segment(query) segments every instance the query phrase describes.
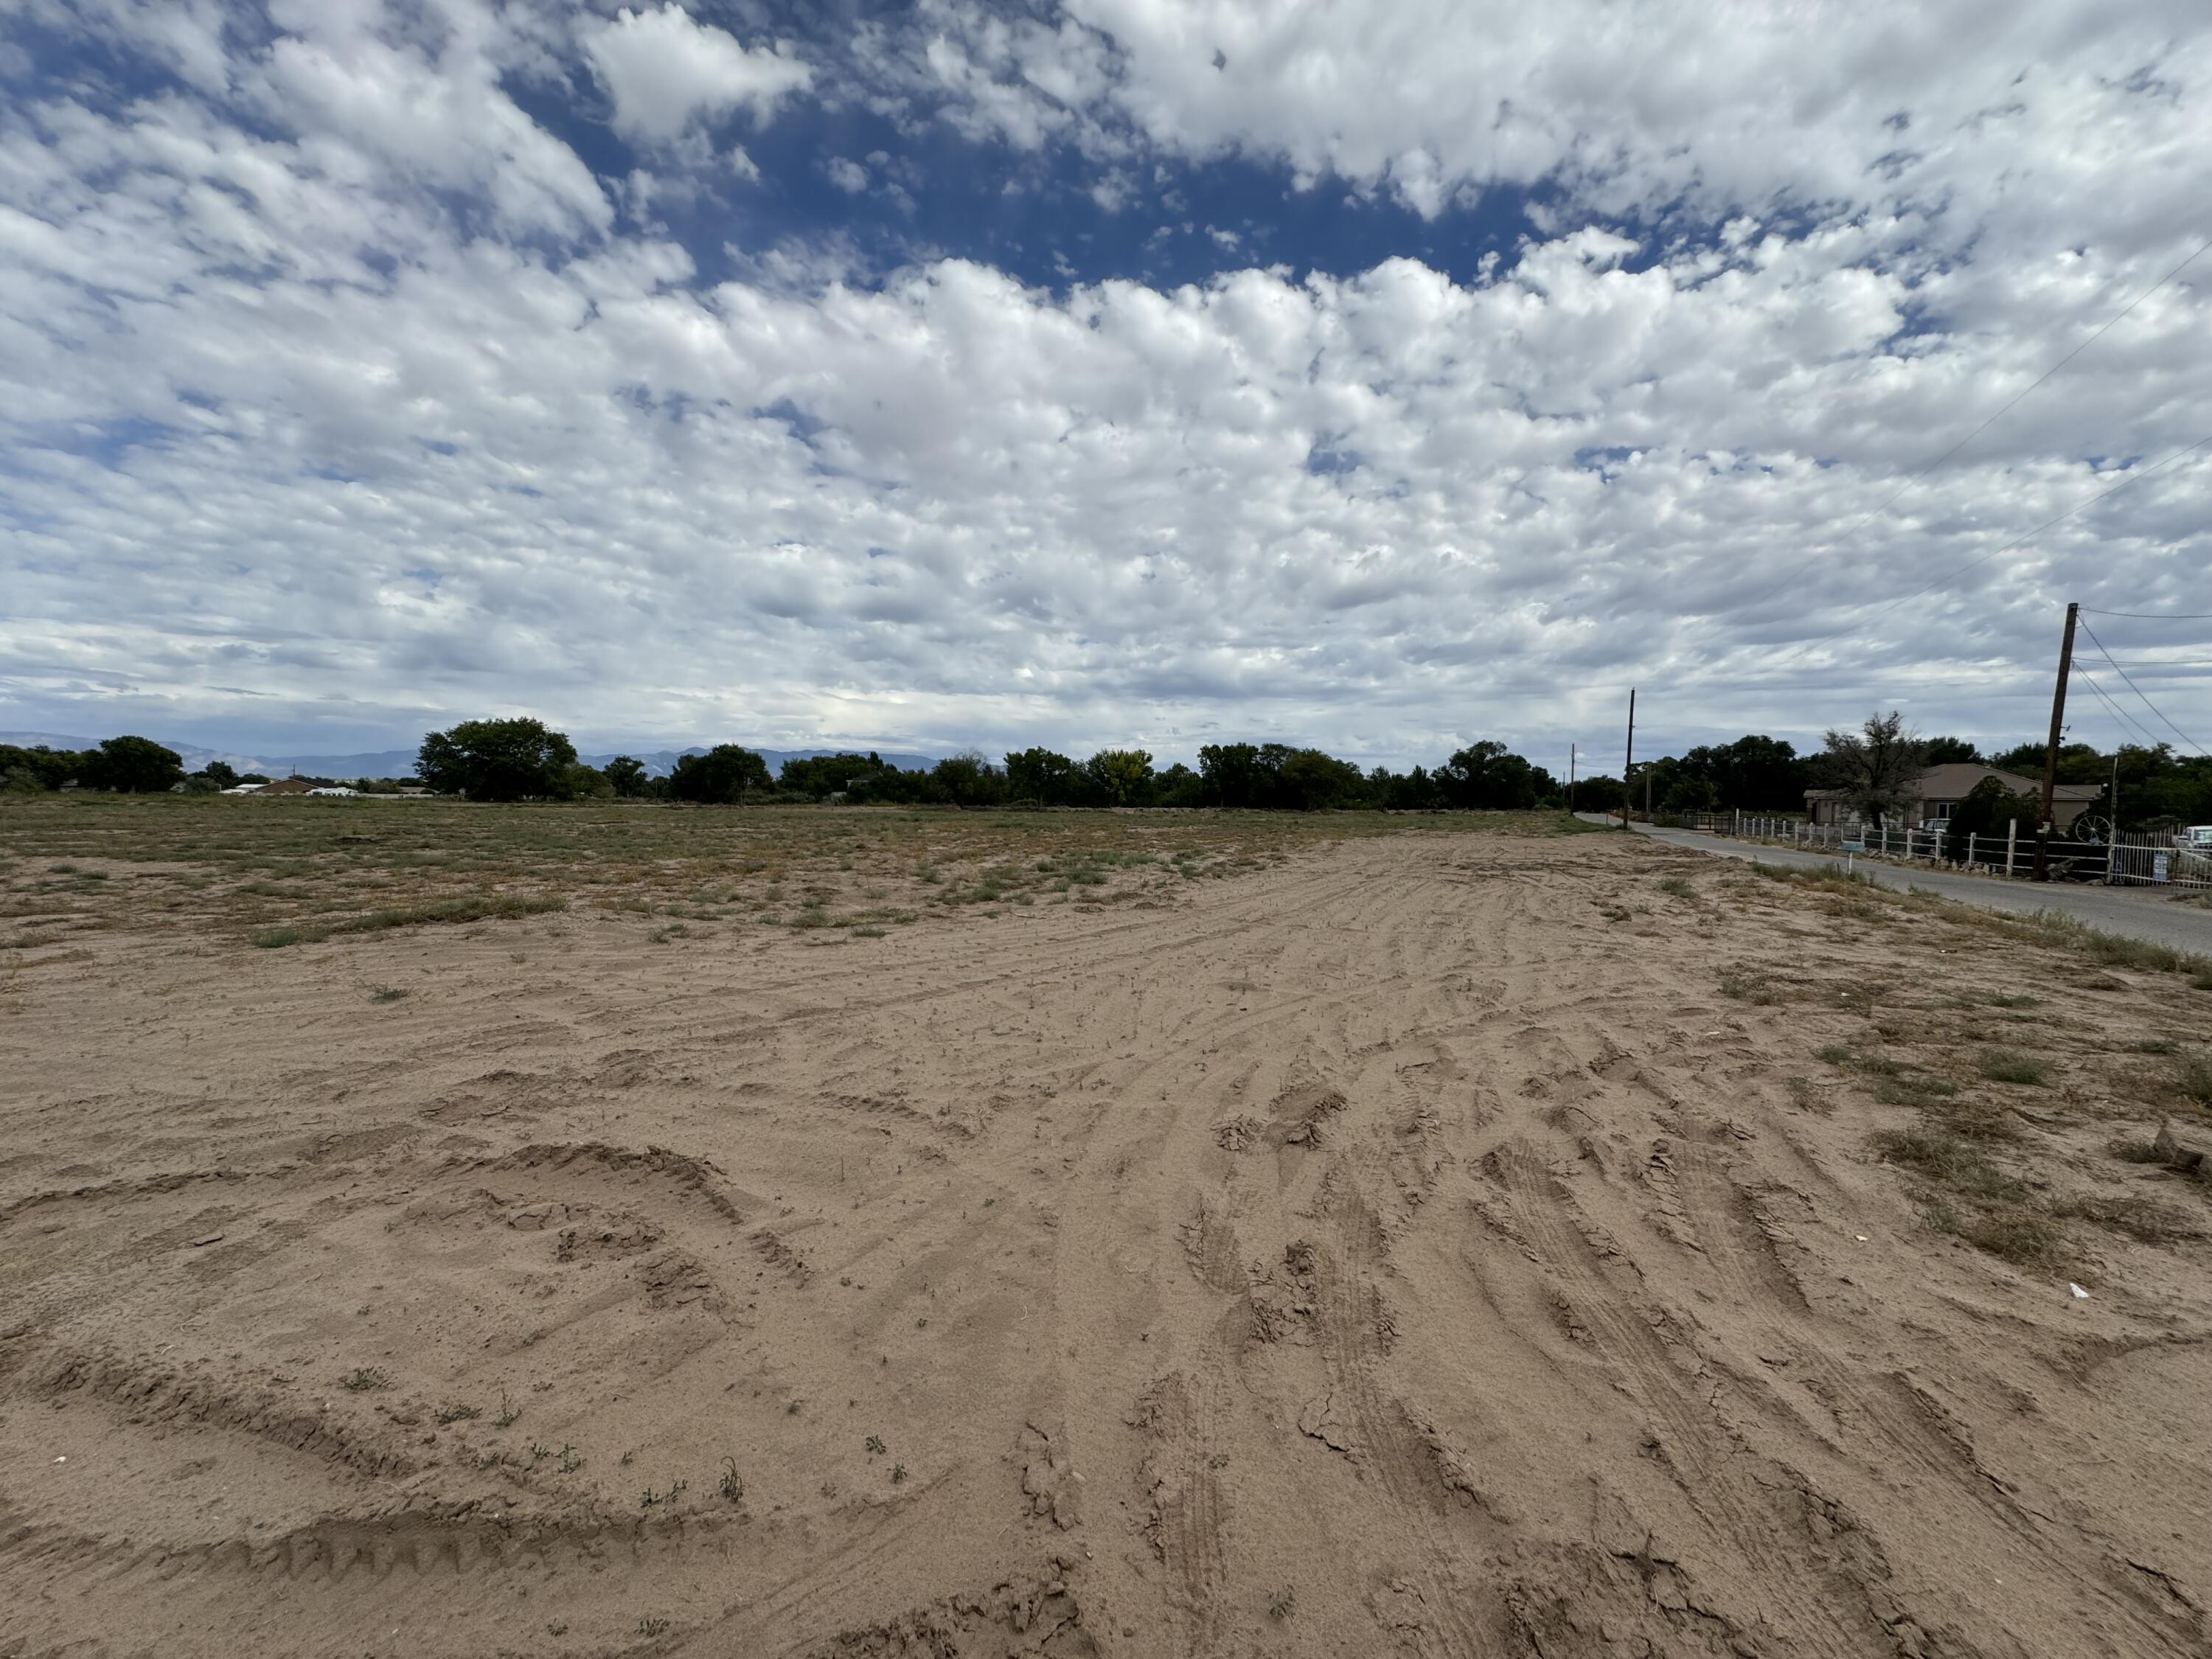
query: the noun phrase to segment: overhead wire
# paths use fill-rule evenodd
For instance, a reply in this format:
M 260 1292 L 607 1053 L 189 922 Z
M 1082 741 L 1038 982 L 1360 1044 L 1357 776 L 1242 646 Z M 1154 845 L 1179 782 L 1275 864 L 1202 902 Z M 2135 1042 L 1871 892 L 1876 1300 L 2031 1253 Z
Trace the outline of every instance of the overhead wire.
M 2077 672 L 2092 691 L 2106 706 L 2108 711 L 2125 727 L 2130 727 L 2154 748 L 2162 742 L 2106 692 L 2087 669 L 2077 668 Z M 2123 742 L 2126 736 L 2123 731 Z
M 2134 619 L 2167 620 L 2212 620 L 2212 613 L 2133 612 L 2107 611 L 2082 606 L 2081 610 L 2085 614 Z
M 2086 623 L 2079 623 L 2079 626 L 2114 671 L 2148 709 L 2201 756 L 2208 753 L 2204 747 L 2180 728 L 2154 704 L 2112 656 L 2101 641 Z
M 2082 501 L 2009 542 L 1950 570 L 1877 611 L 1869 621 L 1885 615 L 1975 568 L 2021 546 L 2075 515 L 2160 471 L 2176 459 L 2212 444 L 2212 433 L 2195 442 L 2173 452 L 2150 466 L 2134 472 L 2112 487 Z M 1858 630 L 1864 623 L 1856 621 L 1835 633 L 1803 643 L 1808 647 L 1826 644 Z
M 1921 469 L 1850 526 L 1838 540 L 1845 544 L 1875 517 L 1885 511 L 1922 480 L 1963 449 L 2132 313 L 2136 308 L 2168 283 L 2212 246 L 2212 236 L 2209 236 L 2178 264 L 2129 302 L 2124 308 L 1950 447 Z M 1785 574 L 1784 582 L 1817 562 L 1821 556 L 1815 553 Z

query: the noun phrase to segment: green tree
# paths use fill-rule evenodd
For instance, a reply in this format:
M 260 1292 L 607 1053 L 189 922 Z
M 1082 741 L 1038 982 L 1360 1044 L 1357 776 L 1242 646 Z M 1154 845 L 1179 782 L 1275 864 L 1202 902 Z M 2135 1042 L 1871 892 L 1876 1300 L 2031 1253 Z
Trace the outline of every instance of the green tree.
M 1006 775 L 990 764 L 980 754 L 970 751 L 942 758 L 931 769 L 931 781 L 940 798 L 952 804 L 965 806 L 994 805 L 1005 799 Z
M 1984 777 L 1954 807 L 1946 826 L 1944 854 L 1954 862 L 1963 862 L 1968 856 L 1971 834 L 1977 856 L 1986 861 L 1993 848 L 2003 842 L 2010 821 L 2017 820 L 2023 840 L 2032 841 L 2039 820 L 2039 796 L 2014 793 L 1997 777 Z
M 82 756 L 76 777 L 82 787 L 125 793 L 157 793 L 167 791 L 184 781 L 185 774 L 179 757 L 173 750 L 143 737 L 126 735 L 104 739 L 96 750 Z
M 1200 807 L 1203 803 L 1203 785 L 1201 776 L 1178 761 L 1158 774 L 1154 782 L 1154 804 L 1162 807 L 1187 809 Z
M 764 760 L 757 752 L 737 744 L 720 744 L 703 754 L 680 757 L 669 780 L 670 793 L 676 799 L 714 805 L 741 805 L 749 791 L 770 789 L 773 784 Z
M 1923 762 L 1928 766 L 1951 763 L 1979 763 L 1984 759 L 1976 745 L 1968 739 L 1949 736 L 1940 736 L 1923 739 Z
M 1481 740 L 1456 752 L 1431 775 L 1446 805 L 1457 808 L 1483 810 L 1529 810 L 1545 797 L 1557 793 L 1558 786 L 1549 775 L 1494 740 Z
M 31 789 L 58 790 L 79 774 L 86 757 L 78 751 L 61 750 L 42 744 L 27 748 L 0 743 L 0 775 L 21 775 Z M 10 787 L 21 789 L 26 786 L 20 782 Z
M 1257 796 L 1260 781 L 1260 750 L 1251 744 L 1237 744 L 1201 746 L 1199 751 L 1200 769 L 1206 799 L 1212 805 L 1230 809 L 1249 808 L 1259 805 Z
M 1148 800 L 1152 780 L 1152 755 L 1141 750 L 1103 750 L 1093 755 L 1085 766 L 1092 784 L 1113 806 L 1142 805 Z
M 1078 765 L 1070 757 L 1038 746 L 1004 756 L 1008 796 L 1014 800 L 1034 802 L 1040 805 L 1070 804 Z
M 643 793 L 647 775 L 644 763 L 629 755 L 617 755 L 604 768 L 604 775 L 616 795 L 624 798 L 635 798 Z
M 778 778 L 780 788 L 821 800 L 834 793 L 849 793 L 854 781 L 887 769 L 877 752 L 872 751 L 864 756 L 847 751 L 828 756 L 794 757 L 783 762 Z
M 1893 710 L 1888 715 L 1870 714 L 1857 732 L 1831 730 L 1825 733 L 1820 769 L 1831 786 L 1842 791 L 1848 804 L 1876 825 L 1889 823 L 1904 811 L 1923 767 L 1920 741 L 1906 726 L 1900 713 Z
M 218 790 L 228 788 L 239 781 L 239 775 L 232 767 L 219 759 L 210 762 L 198 772 L 191 775 L 197 778 L 207 780 Z
M 571 789 L 571 769 L 576 763 L 575 750 L 568 737 L 529 717 L 463 721 L 447 731 L 427 733 L 418 752 L 416 772 L 432 789 L 486 801 L 510 801 L 527 798 L 566 799 Z

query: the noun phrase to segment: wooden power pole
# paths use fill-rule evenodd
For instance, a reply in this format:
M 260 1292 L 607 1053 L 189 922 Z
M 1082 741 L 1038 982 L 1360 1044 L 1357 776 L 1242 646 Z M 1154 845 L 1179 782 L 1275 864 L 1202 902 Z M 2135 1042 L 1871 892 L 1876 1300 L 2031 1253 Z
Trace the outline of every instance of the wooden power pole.
M 1623 831 L 1629 830 L 1632 805 L 1632 783 L 1636 690 L 1632 687 L 1629 707 L 1626 750 L 1624 766 L 1622 809 Z
M 1573 812 L 1573 802 L 1576 775 L 1577 747 L 1571 742 L 1570 777 L 1567 795 L 1567 809 L 1571 817 Z
M 2049 880 L 2049 845 L 2053 824 L 2056 769 L 2063 728 L 2065 699 L 2079 609 L 2078 603 L 2069 603 L 2066 610 L 2061 652 L 2057 667 L 2041 793 L 2040 811 L 2033 878 L 2039 882 Z

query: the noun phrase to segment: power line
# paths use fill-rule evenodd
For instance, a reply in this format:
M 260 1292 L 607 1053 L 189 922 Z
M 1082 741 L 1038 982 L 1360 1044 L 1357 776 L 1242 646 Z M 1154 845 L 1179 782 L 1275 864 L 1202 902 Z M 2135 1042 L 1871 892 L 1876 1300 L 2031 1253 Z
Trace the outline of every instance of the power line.
M 1920 469 L 1888 496 L 1869 509 L 1838 538 L 1838 544 L 1846 543 L 1876 516 L 1887 510 L 1918 483 L 1953 457 L 2128 316 L 2146 300 L 2172 281 L 2212 246 L 2212 237 L 2209 237 L 2165 276 L 2140 294 L 2113 317 L 1940 456 Z M 1816 554 L 1803 561 L 1790 577 L 1817 562 L 1821 555 Z
M 2176 459 L 2212 444 L 2212 433 L 2195 442 L 2173 452 L 2149 467 L 2132 473 L 2112 488 L 2086 500 L 2006 544 L 1949 571 L 1876 611 L 1872 621 L 1946 584 L 1954 578 L 2032 540 L 2061 523 L 2160 470 Z M 1820 646 L 1857 631 L 1865 624 L 1856 621 L 1838 632 L 1808 642 L 1807 646 Z
M 2117 673 L 2148 708 L 2200 755 L 2207 753 L 2203 746 L 2184 732 L 2150 700 L 2112 657 L 2109 652 L 2085 623 L 2081 627 Z
M 2112 714 L 2126 727 L 2131 727 L 2154 748 L 2163 740 L 2159 739 L 2116 702 L 2094 679 L 2086 669 L 2076 669 L 2092 690 L 2104 703 Z M 2125 734 L 2123 731 L 2122 740 L 2125 742 Z
M 2168 620 L 2212 620 L 2212 613 L 2142 613 L 2105 611 L 2082 606 L 2083 614 L 2088 614 L 2135 619 Z

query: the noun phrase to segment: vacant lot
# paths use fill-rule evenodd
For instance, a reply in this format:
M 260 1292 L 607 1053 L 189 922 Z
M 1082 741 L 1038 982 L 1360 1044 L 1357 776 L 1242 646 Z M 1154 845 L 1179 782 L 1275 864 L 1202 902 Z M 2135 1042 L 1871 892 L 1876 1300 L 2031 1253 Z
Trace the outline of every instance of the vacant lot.
M 68 801 L 0 805 L 0 1653 L 382 1655 L 2200 1654 L 2212 1589 L 2212 1206 L 2204 1182 L 2148 1160 L 2153 1133 L 2212 1121 L 2212 1000 L 2201 969 L 1839 881 L 1779 879 L 1555 821 L 474 808 L 444 802 Z

